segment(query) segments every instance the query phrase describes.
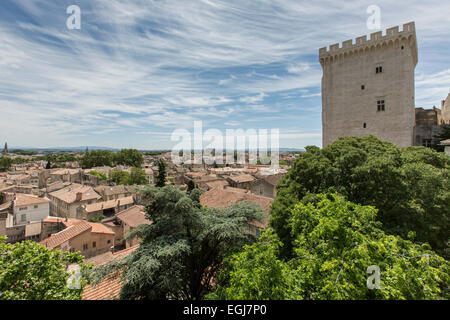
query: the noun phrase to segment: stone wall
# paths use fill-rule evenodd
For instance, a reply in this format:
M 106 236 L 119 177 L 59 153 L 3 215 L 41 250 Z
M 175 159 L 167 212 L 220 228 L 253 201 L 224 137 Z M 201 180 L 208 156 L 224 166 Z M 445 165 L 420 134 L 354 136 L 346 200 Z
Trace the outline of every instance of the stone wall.
M 355 44 L 350 40 L 344 42 L 341 47 L 337 44 L 319 50 L 319 59 L 323 69 L 322 86 L 322 112 L 323 146 L 328 145 L 340 137 L 349 136 L 364 136 L 372 134 L 384 140 L 390 141 L 402 147 L 413 145 L 413 132 L 415 123 L 414 70 L 417 63 L 417 46 L 414 22 L 405 25 L 400 33 L 398 27 L 388 29 L 385 36 L 380 32 L 372 33 L 369 40 L 365 36 L 357 38 Z M 384 101 L 384 110 L 378 110 L 378 101 Z M 382 67 L 382 72 L 377 72 L 377 67 Z

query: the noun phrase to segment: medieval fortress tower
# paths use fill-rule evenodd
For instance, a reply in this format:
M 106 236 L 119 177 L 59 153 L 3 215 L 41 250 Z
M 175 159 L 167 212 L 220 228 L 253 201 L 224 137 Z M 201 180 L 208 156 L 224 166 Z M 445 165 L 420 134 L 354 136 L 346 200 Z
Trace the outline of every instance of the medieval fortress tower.
M 334 44 L 330 46 L 328 51 L 326 47 L 319 49 L 319 60 L 323 69 L 322 86 L 322 115 L 323 147 L 344 136 L 364 136 L 372 134 L 383 140 L 391 141 L 397 145 L 403 147 L 414 145 L 422 145 L 424 137 L 415 135 L 416 118 L 414 73 L 418 60 L 418 51 L 414 21 L 403 25 L 402 31 L 397 27 L 387 29 L 385 36 L 381 31 L 370 34 L 370 40 L 365 36 L 356 38 L 355 43 L 351 40 L 344 41 L 341 46 Z M 444 123 L 436 123 L 437 127 Z

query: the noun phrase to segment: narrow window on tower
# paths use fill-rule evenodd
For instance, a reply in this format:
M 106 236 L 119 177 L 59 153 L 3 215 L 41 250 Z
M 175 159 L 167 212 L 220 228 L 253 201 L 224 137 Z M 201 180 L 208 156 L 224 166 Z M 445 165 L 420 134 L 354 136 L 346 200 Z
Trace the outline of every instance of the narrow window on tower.
M 385 101 L 383 100 L 378 100 L 377 103 L 377 111 L 385 111 Z
M 363 128 L 366 128 L 367 127 L 366 123 L 363 123 Z
M 383 70 L 382 66 L 378 66 L 377 68 L 376 66 L 376 71 L 377 75 L 378 73 L 382 73 L 383 71 Z
M 361 90 L 365 90 L 365 85 L 361 85 Z

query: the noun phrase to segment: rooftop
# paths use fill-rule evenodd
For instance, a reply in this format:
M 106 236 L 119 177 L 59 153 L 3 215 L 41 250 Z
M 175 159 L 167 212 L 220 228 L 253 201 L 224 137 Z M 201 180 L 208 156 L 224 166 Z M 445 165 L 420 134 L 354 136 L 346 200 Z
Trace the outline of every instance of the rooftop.
M 14 204 L 16 206 L 27 206 L 44 203 L 50 203 L 50 200 L 47 198 L 41 198 L 37 196 L 33 195 L 19 193 L 15 193 L 16 197 Z
M 102 198 L 94 190 L 91 186 L 83 186 L 78 184 L 74 184 L 59 190 L 50 193 L 50 195 L 64 202 L 69 203 L 73 203 L 77 201 L 77 194 L 81 192 L 81 201 L 84 201 L 98 199 Z
M 116 214 L 116 217 L 122 221 L 126 224 L 132 227 L 137 227 L 138 225 L 145 224 L 151 224 L 152 222 L 147 219 L 146 220 L 144 207 L 139 205 L 135 205 L 127 209 Z

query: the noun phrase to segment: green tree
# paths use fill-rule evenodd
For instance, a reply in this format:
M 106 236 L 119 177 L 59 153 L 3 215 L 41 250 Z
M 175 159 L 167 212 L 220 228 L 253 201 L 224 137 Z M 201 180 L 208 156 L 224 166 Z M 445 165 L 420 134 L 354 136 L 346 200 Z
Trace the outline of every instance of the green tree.
M 379 209 L 378 220 L 383 223 L 383 229 L 386 233 L 399 235 L 406 239 L 411 230 L 415 233 L 417 242 L 427 242 L 441 255 L 448 256 L 446 243 L 450 236 L 450 159 L 444 154 L 440 154 L 429 148 L 419 147 L 400 148 L 388 142 L 384 142 L 373 136 L 361 138 L 351 137 L 342 138 L 322 149 L 315 147 L 307 147 L 294 162 L 290 170 L 277 185 L 277 196 L 272 206 L 270 223 L 284 245 L 281 249 L 284 257 L 288 258 L 292 253 L 293 238 L 287 222 L 290 217 L 290 207 L 306 195 L 327 192 L 330 188 L 345 196 L 349 201 L 365 205 L 371 205 Z
M 108 179 L 107 175 L 104 173 L 99 172 L 94 170 L 92 170 L 88 172 L 88 174 L 96 176 L 102 181 L 104 181 Z
M 198 192 L 192 192 L 192 197 L 170 185 L 162 188 L 148 187 L 143 189 L 142 194 L 146 207 L 148 217 L 153 223 L 149 225 L 141 225 L 129 234 L 128 239 L 137 236 L 142 239 L 139 248 L 126 258 L 95 269 L 93 276 L 94 283 L 112 272 L 122 270 L 122 284 L 120 299 L 199 299 L 206 293 L 212 289 L 212 281 L 221 267 L 223 258 L 257 239 L 250 231 L 248 224 L 251 221 L 261 221 L 265 215 L 258 206 L 248 203 L 243 203 L 224 209 L 202 208 L 197 201 Z
M 142 164 L 145 161 L 141 152 L 135 149 L 122 149 L 121 151 L 117 152 L 114 156 L 114 162 L 119 165 L 123 165 L 140 168 Z
M 131 185 L 131 174 L 125 171 L 119 170 L 115 170 L 110 173 L 110 180 L 111 180 L 118 185 Z
M 67 285 L 67 281 L 70 275 L 66 271 L 66 266 L 71 263 L 76 263 L 80 265 L 83 274 L 90 266 L 82 264 L 83 257 L 78 253 L 63 252 L 59 250 L 50 250 L 39 244 L 29 241 L 25 241 L 13 244 L 4 244 L 4 238 L 0 240 L 0 293 L 1 291 L 0 299 L 13 300 L 77 300 L 81 299 L 81 295 L 86 281 L 84 277 L 81 280 L 81 289 L 70 289 Z
M 187 192 L 189 193 L 196 188 L 195 184 L 193 180 L 189 180 L 187 184 Z
M 156 183 L 155 186 L 158 187 L 164 187 L 166 182 L 166 165 L 165 163 L 161 158 L 158 162 L 158 175 L 156 179 Z
M 7 157 L 0 157 L 0 172 L 4 172 L 9 170 L 13 162 L 13 160 L 11 158 Z
M 111 151 L 107 150 L 95 150 L 91 151 L 86 151 L 80 161 L 82 168 L 87 169 L 95 167 L 108 166 L 112 166 L 113 161 L 113 156 Z
M 439 152 L 444 152 L 444 146 L 440 145 L 440 142 L 444 140 L 450 139 L 450 125 L 447 124 L 442 127 L 442 131 L 440 134 L 434 135 L 434 143 L 432 144 L 432 148 Z
M 415 244 L 398 236 L 388 235 L 381 230 L 381 223 L 376 220 L 377 210 L 370 206 L 362 206 L 346 201 L 344 197 L 334 194 L 310 195 L 290 208 L 288 226 L 293 237 L 293 256 L 290 260 L 281 259 L 279 251 L 283 244 L 270 229 L 264 232 L 260 241 L 244 248 L 242 252 L 235 254 L 225 262 L 226 267 L 219 277 L 219 288 L 209 298 L 232 299 L 405 299 L 446 299 L 450 297 L 448 291 L 450 267 L 448 261 L 429 250 L 429 246 Z M 369 266 L 378 266 L 380 270 L 380 289 L 369 289 L 367 285 Z
M 130 181 L 132 185 L 136 184 L 137 185 L 145 185 L 149 183 L 147 176 L 144 170 L 134 167 L 132 169 L 131 167 Z

